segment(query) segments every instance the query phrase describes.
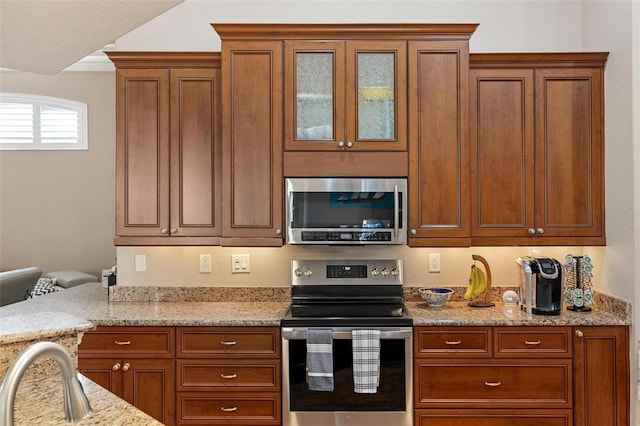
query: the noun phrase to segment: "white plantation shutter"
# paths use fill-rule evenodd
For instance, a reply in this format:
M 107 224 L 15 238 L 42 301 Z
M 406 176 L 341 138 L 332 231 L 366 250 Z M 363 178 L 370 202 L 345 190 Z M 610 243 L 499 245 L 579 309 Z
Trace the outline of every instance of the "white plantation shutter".
M 64 149 L 88 149 L 87 132 L 87 108 L 86 104 L 64 99 L 33 95 L 2 93 L 0 97 L 0 149 L 11 150 Z

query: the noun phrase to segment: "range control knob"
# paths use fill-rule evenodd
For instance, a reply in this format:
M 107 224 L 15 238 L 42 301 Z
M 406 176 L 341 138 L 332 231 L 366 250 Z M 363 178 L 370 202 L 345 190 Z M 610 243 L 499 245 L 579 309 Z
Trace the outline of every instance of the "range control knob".
M 394 267 L 391 271 L 391 275 L 393 276 L 397 276 L 399 275 L 399 271 L 398 268 Z
M 297 268 L 294 271 L 294 275 L 297 277 L 299 277 L 303 275 L 303 271 L 301 269 Z
M 380 274 L 380 272 L 377 267 L 376 269 L 375 266 L 371 271 L 371 276 L 375 278 L 376 277 Z
M 314 274 L 313 273 L 311 269 L 305 269 L 304 274 L 305 277 L 310 277 Z
M 385 268 L 382 269 L 381 274 L 383 276 L 388 276 L 390 273 L 389 269 L 385 267 Z

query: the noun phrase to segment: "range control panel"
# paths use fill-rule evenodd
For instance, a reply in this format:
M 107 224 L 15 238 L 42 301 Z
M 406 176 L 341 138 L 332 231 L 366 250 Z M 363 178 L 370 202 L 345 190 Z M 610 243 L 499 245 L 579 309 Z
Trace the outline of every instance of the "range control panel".
M 329 284 L 402 284 L 402 260 L 320 260 L 315 259 L 311 260 L 292 260 L 292 285 Z

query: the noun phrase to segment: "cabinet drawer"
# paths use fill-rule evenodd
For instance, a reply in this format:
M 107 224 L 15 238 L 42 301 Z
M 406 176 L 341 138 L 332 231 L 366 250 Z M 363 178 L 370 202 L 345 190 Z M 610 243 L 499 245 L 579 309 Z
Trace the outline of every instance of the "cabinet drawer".
M 206 393 L 178 392 L 177 412 L 178 424 L 185 425 L 195 424 L 204 425 L 280 425 L 280 393 L 261 394 L 255 393 L 247 393 L 230 395 L 223 393 Z
M 414 377 L 416 393 L 416 407 L 433 408 L 462 407 L 469 408 L 572 408 L 572 381 L 571 360 L 558 359 L 554 360 L 480 360 L 470 361 L 445 359 L 447 360 L 425 360 L 417 363 Z
M 280 361 L 262 360 L 243 361 L 207 360 L 198 361 L 192 360 L 178 360 L 176 365 L 177 371 L 177 382 L 179 391 L 194 391 L 198 390 L 213 391 L 280 391 Z
M 242 357 L 242 358 L 261 357 L 278 358 L 280 354 L 280 339 L 279 328 L 271 327 L 177 327 L 177 357 L 208 358 L 219 356 L 227 358 Z
M 85 333 L 79 348 L 79 357 L 97 357 L 106 356 L 113 357 L 122 355 L 131 358 L 152 356 L 158 358 L 172 358 L 174 353 L 174 329 L 170 327 L 99 327 L 95 330 Z
M 535 357 L 546 358 L 571 358 L 572 354 L 572 336 L 570 327 L 494 327 L 494 352 L 496 358 L 531 358 Z
M 573 417 L 572 410 L 517 410 L 473 409 L 469 410 L 453 409 L 435 409 L 431 410 L 416 410 L 416 426 L 477 426 L 481 425 L 492 426 L 505 426 L 524 425 L 547 426 L 573 426 Z
M 416 327 L 414 335 L 414 354 L 416 358 L 437 356 L 442 357 L 445 353 L 447 357 L 484 358 L 491 358 L 492 336 L 491 327 Z

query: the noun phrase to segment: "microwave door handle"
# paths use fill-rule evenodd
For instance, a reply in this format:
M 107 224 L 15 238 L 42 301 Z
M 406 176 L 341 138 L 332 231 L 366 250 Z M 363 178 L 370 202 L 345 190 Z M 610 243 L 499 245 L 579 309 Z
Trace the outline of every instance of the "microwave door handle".
M 398 238 L 399 232 L 399 196 L 398 187 L 396 184 L 394 187 L 394 236 Z

